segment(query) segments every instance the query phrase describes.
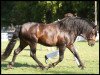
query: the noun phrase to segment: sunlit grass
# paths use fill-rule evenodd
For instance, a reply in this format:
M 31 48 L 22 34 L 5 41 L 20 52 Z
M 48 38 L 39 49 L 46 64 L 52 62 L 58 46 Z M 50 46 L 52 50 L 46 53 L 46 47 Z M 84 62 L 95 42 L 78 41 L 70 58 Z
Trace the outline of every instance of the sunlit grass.
M 75 63 L 74 58 L 71 52 L 67 49 L 65 51 L 64 56 L 64 60 L 57 65 L 56 67 L 48 69 L 49 70 L 41 70 L 41 69 L 37 67 L 36 68 L 37 64 L 30 56 L 30 50 L 25 50 L 30 48 L 29 47 L 29 46 L 24 49 L 18 56 L 16 59 L 16 61 L 13 69 L 7 69 L 7 65 L 12 59 L 14 49 L 8 59 L 2 62 L 1 65 L 1 73 L 4 74 L 99 74 L 99 42 L 96 42 L 95 46 L 92 47 L 88 46 L 87 42 L 75 42 L 75 45 L 78 50 L 78 52 L 80 56 L 81 59 L 85 65 L 86 68 L 83 70 L 82 71 L 79 67 L 78 69 L 76 62 Z M 42 46 L 42 51 L 40 46 L 38 43 L 37 48 L 37 57 L 45 66 L 49 65 L 45 63 L 45 61 L 44 56 L 49 53 L 53 51 L 51 50 L 47 51 L 45 46 Z M 6 42 L 2 42 L 1 45 L 1 47 L 2 53 L 6 47 L 8 43 L 7 40 Z M 50 63 L 56 61 L 58 58 L 58 56 L 48 61 L 48 63 Z M 18 41 L 14 48 L 15 50 L 18 47 L 19 43 L 19 41 Z

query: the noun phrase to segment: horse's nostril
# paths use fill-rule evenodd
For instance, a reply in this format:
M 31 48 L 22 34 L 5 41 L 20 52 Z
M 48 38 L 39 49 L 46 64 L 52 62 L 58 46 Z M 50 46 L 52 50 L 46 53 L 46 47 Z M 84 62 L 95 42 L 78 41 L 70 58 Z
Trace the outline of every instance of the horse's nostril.
M 95 45 L 92 43 L 88 45 L 91 46 L 91 47 Z
M 91 44 L 91 46 L 94 46 L 94 44 Z

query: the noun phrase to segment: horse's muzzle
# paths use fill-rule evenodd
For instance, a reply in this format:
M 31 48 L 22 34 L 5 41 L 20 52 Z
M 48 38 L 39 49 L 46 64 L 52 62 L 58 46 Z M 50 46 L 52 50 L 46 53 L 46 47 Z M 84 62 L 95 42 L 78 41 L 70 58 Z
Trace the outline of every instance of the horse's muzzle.
M 93 46 L 95 45 L 93 44 L 87 44 L 92 47 Z
M 88 40 L 88 45 L 92 47 L 93 46 L 95 45 L 95 41 L 90 40 L 89 42 Z

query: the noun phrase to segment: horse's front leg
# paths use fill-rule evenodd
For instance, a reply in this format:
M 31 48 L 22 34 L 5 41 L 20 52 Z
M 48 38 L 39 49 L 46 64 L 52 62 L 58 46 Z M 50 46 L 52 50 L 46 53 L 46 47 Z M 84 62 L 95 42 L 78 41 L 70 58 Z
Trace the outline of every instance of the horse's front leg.
M 62 61 L 64 57 L 65 46 L 60 46 L 59 49 L 59 58 L 56 62 L 49 64 L 49 67 L 48 65 L 47 69 L 53 67 L 55 67 L 58 63 Z
M 30 55 L 38 64 L 41 69 L 44 69 L 46 67 L 37 59 L 36 54 L 36 44 L 33 45 L 33 44 L 29 47 L 31 48 Z
M 78 67 L 81 67 L 81 69 L 84 69 L 84 65 L 81 60 L 77 52 L 75 47 L 73 46 L 75 45 L 71 45 L 66 47 L 72 52 L 75 57 L 75 59 L 78 65 Z

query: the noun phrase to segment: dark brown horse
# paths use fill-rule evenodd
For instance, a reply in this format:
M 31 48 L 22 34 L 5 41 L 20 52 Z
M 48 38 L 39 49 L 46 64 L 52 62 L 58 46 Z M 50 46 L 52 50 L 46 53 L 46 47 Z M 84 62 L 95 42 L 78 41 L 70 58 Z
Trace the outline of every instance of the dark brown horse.
M 78 54 L 75 49 L 74 45 L 72 44 L 74 43 L 77 36 L 81 35 L 88 41 L 88 45 L 91 46 L 93 46 L 95 43 L 96 36 L 97 34 L 97 30 L 95 25 L 91 22 L 87 20 L 81 18 L 75 17 L 66 17 L 64 18 L 59 21 L 54 22 L 49 24 L 36 23 L 32 22 L 26 23 L 19 28 L 16 28 L 16 29 L 11 40 L 8 45 L 4 53 L 1 57 L 2 60 L 5 60 L 10 54 L 11 53 L 14 46 L 18 37 L 19 37 L 20 41 L 20 45 L 19 46 L 14 52 L 14 53 L 13 57 L 12 62 L 9 63 L 9 67 L 13 66 L 17 55 L 28 45 L 30 46 L 30 56 L 37 62 L 40 67 L 40 68 L 44 69 L 45 67 L 37 58 L 36 55 L 36 47 L 37 43 L 39 43 L 46 46 L 55 46 L 59 48 L 59 57 L 58 61 L 57 61 L 53 63 L 49 64 L 49 66 L 47 67 L 46 68 L 48 68 L 56 66 L 57 64 L 63 60 L 64 55 L 64 51 L 66 47 L 71 51 L 76 58 L 78 60 L 79 64 L 78 66 L 82 68 L 83 70 L 84 66 Z

